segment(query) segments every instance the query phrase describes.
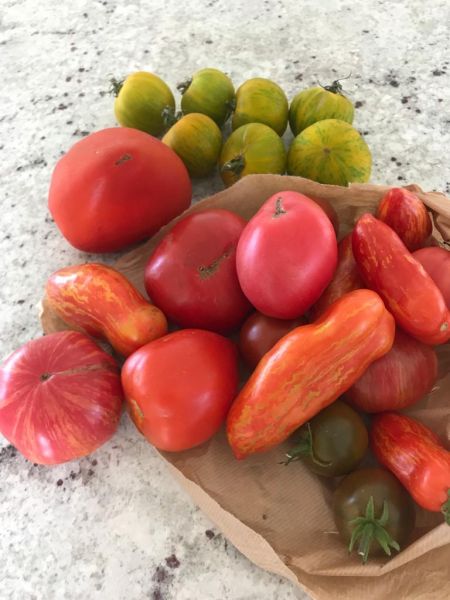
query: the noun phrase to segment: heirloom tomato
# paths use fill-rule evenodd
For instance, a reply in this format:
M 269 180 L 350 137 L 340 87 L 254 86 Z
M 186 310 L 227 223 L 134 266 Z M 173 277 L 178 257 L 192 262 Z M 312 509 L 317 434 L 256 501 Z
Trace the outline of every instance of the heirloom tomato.
M 413 257 L 419 262 L 420 262 L 428 274 L 433 280 L 442 293 L 448 309 L 450 310 L 450 251 L 439 247 L 428 247 L 426 248 L 421 248 L 413 253 Z

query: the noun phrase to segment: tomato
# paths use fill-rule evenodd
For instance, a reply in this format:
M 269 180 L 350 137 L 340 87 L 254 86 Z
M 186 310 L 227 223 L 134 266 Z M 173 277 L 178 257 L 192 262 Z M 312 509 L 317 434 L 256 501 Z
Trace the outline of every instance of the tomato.
M 112 357 L 102 350 L 84 334 L 72 331 L 63 331 L 33 340 L 20 347 L 8 357 L 0 368 L 0 432 L 30 461 L 41 464 L 57 464 L 90 454 L 108 440 L 117 429 L 121 412 L 123 397 L 118 367 Z
M 285 319 L 293 319 L 303 314 L 319 297 L 332 278 L 337 264 L 337 242 L 333 227 L 325 212 L 312 200 L 301 194 L 290 191 L 276 193 L 268 199 L 246 226 L 239 240 L 236 257 L 238 278 L 244 293 L 257 310 L 269 316 Z
M 122 370 L 122 381 L 129 412 L 136 426 L 147 439 L 160 450 L 179 451 L 198 446 L 213 436 L 221 426 L 236 392 L 238 383 L 237 354 L 232 342 L 215 333 L 192 329 L 186 329 L 172 333 L 141 348 L 127 359 Z
M 394 339 L 395 326 L 393 317 L 386 309 L 380 297 L 372 290 L 356 290 L 347 294 L 333 304 L 317 322 L 298 327 L 283 337 L 262 359 L 238 395 L 230 410 L 227 420 L 227 430 L 228 440 L 235 456 L 239 459 L 254 453 L 266 451 L 287 439 L 291 433 L 333 402 L 361 376 L 369 364 L 390 350 Z
M 378 292 L 399 325 L 408 333 L 420 341 L 432 345 L 444 343 L 450 339 L 450 315 L 441 292 L 422 266 L 410 253 L 396 233 L 387 225 L 370 214 L 364 214 L 358 220 L 353 231 L 352 242 L 353 253 L 362 277 L 368 287 Z
M 333 501 L 333 510 L 335 522 L 342 539 L 349 547 L 350 552 L 356 547 L 363 563 L 367 562 L 369 555 L 377 555 L 385 553 L 390 557 L 393 548 L 399 552 L 410 539 L 415 523 L 415 514 L 413 504 L 408 494 L 396 478 L 387 471 L 379 468 L 366 468 L 355 471 L 344 478 L 334 492 Z
M 145 284 L 147 292 L 157 306 L 173 321 L 184 327 L 195 327 L 222 332 L 228 331 L 239 326 L 251 308 L 239 285 L 236 272 L 236 246 L 246 223 L 240 216 L 223 209 L 211 209 L 192 214 L 179 221 L 161 241 L 149 259 L 145 269 Z
M 242 326 L 239 337 L 239 347 L 241 354 L 248 365 L 253 369 L 266 353 L 285 335 L 295 328 L 301 325 L 306 324 L 306 320 L 302 317 L 291 320 L 276 319 L 265 315 L 259 312 L 255 312 L 249 316 Z
M 373 413 L 389 410 L 399 410 L 415 403 L 431 390 L 437 379 L 438 362 L 435 350 L 428 345 L 422 343 L 397 329 L 393 346 L 389 352 L 371 364 L 365 372 L 347 392 L 346 396 L 355 407 L 366 412 Z
M 367 450 L 368 444 L 368 434 L 366 426 L 358 413 L 342 401 L 337 400 L 324 409 L 293 434 L 294 445 L 287 455 L 286 465 L 293 461 L 300 460 L 314 473 L 327 477 L 342 476 L 352 471 L 362 460 Z
M 74 247 L 87 252 L 112 252 L 149 237 L 188 207 L 191 200 L 191 185 L 188 173 L 180 158 L 167 146 L 152 136 L 136 129 L 118 127 L 100 130 L 78 141 L 58 162 L 53 172 L 48 199 L 49 210 L 62 234 Z
M 443 513 L 447 524 L 450 525 L 450 453 L 442 446 L 438 437 L 423 424 L 405 415 L 392 412 L 386 412 L 374 417 L 370 434 L 371 447 L 377 459 L 393 473 L 407 489 L 417 503 L 427 510 Z
M 432 224 L 431 219 L 425 206 L 421 200 L 413 193 L 403 188 L 392 188 L 385 194 L 380 203 L 377 210 L 376 216 L 392 228 L 411 252 L 421 247 L 429 237 L 432 231 Z
M 429 247 L 420 249 L 413 253 L 413 257 L 422 264 L 428 274 L 433 280 L 442 293 L 448 309 L 450 310 L 450 253 L 449 251 L 439 247 Z
M 150 304 L 121 273 L 103 264 L 91 263 L 61 268 L 49 277 L 46 286 L 46 303 L 64 322 L 93 336 L 106 339 L 118 353 L 127 356 L 141 346 L 167 333 L 167 321 L 164 315 L 157 307 Z
M 262 123 L 268 126 L 272 129 L 281 137 L 285 131 L 287 126 L 289 106 L 287 98 L 283 90 L 274 82 L 268 79 L 262 78 L 253 78 L 244 82 L 236 91 L 236 100 L 235 109 L 232 118 L 232 127 L 233 131 L 246 124 L 253 123 Z

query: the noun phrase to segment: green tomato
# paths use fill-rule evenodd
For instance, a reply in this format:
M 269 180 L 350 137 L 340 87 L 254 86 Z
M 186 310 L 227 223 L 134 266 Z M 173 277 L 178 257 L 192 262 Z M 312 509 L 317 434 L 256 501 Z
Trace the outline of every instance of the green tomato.
M 220 129 L 213 120 L 204 114 L 196 113 L 192 113 L 184 116 L 172 126 L 162 139 L 162 142 L 171 147 L 182 160 L 192 177 L 203 177 L 209 174 L 214 168 L 217 163 L 222 144 L 222 135 Z
M 154 74 L 142 71 L 130 74 L 124 81 L 112 80 L 112 88 L 116 96 L 114 108 L 116 118 L 121 126 L 135 128 L 155 136 L 160 135 L 166 128 L 165 114 L 173 114 L 175 109 L 175 99 L 170 89 L 164 81 Z
M 285 132 L 288 119 L 288 101 L 282 89 L 275 83 L 270 80 L 262 78 L 255 78 L 247 81 L 240 86 L 236 93 L 236 107 L 232 119 L 232 129 L 235 130 L 244 125 L 250 123 L 262 123 L 270 127 L 280 136 Z
M 213 119 L 220 128 L 223 125 L 230 115 L 234 107 L 235 90 L 231 79 L 224 73 L 219 70 L 212 68 L 204 68 L 195 73 L 189 81 L 180 84 L 176 87 L 182 91 L 181 107 L 183 114 L 196 113 L 201 113 L 206 115 Z

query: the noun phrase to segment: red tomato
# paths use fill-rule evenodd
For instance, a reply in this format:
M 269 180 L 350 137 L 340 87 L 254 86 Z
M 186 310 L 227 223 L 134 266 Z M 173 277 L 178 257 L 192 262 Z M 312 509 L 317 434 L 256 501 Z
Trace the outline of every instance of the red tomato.
M 420 249 L 413 253 L 413 257 L 420 262 L 442 293 L 448 309 L 450 310 L 450 252 L 440 247 L 428 247 Z
M 221 332 L 226 332 L 240 325 L 251 307 L 240 287 L 236 272 L 236 247 L 240 236 L 246 224 L 245 220 L 230 211 L 219 209 L 212 209 L 192 214 L 179 221 L 162 240 L 153 253 L 148 262 L 145 271 L 145 285 L 148 294 L 154 303 L 173 321 L 184 327 L 194 327 Z
M 306 319 L 301 317 L 292 320 L 276 319 L 265 315 L 259 312 L 256 312 L 249 316 L 242 326 L 239 337 L 239 347 L 241 354 L 248 365 L 252 368 L 256 366 L 264 355 L 285 335 L 295 328 L 306 323 Z
M 98 131 L 77 142 L 58 162 L 53 172 L 48 201 L 51 214 L 64 237 L 77 249 L 89 252 L 107 252 L 116 251 L 150 236 L 188 207 L 191 199 L 191 185 L 188 173 L 180 158 L 167 146 L 157 139 L 136 129 L 118 127 Z
M 167 335 L 140 348 L 126 360 L 122 370 L 122 381 L 130 415 L 139 430 L 157 448 L 168 451 L 181 451 L 200 445 L 215 434 L 223 422 L 236 393 L 238 384 L 237 353 L 231 341 L 215 333 L 193 329 L 185 329 Z
M 237 254 L 237 273 L 243 291 L 252 304 L 261 312 L 269 316 L 285 319 L 292 319 L 301 315 L 318 299 L 333 276 L 337 262 L 337 243 L 333 226 L 324 211 L 314 202 L 302 194 L 290 191 L 275 194 L 267 200 L 245 228 L 238 243 Z
M 38 464 L 56 464 L 75 459 L 91 453 L 108 440 L 116 431 L 120 416 L 123 397 L 118 367 L 113 359 L 84 334 L 72 331 L 63 331 L 33 340 L 18 349 L 7 358 L 0 369 L 0 431 L 27 459 Z

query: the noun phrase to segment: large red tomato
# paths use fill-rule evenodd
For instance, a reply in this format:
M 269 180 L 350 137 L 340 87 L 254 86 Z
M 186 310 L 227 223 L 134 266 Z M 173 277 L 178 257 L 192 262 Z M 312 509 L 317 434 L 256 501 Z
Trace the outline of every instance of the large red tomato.
M 237 391 L 238 380 L 237 361 L 237 352 L 231 341 L 215 333 L 196 329 L 185 329 L 169 334 L 142 347 L 127 359 L 122 370 L 122 382 L 130 415 L 139 430 L 157 448 L 168 451 L 180 451 L 200 445 L 217 432 L 224 420 Z
M 303 314 L 320 296 L 332 278 L 337 265 L 337 243 L 333 226 L 324 211 L 314 202 L 302 194 L 290 191 L 275 194 L 267 200 L 245 228 L 239 241 L 236 255 L 238 277 L 243 291 L 252 304 L 261 312 L 269 316 L 285 319 L 295 318 Z
M 240 287 L 236 272 L 236 247 L 240 236 L 246 224 L 245 220 L 230 211 L 219 209 L 211 209 L 189 215 L 177 223 L 158 245 L 148 262 L 145 271 L 145 284 L 147 292 L 154 303 L 173 321 L 184 327 L 195 327 L 221 332 L 226 332 L 240 325 L 251 307 Z
M 72 331 L 64 331 L 33 340 L 18 349 L 7 358 L 0 369 L 0 432 L 30 461 L 42 464 L 57 464 L 90 454 L 110 438 L 117 429 L 123 397 L 118 367 L 113 359 L 84 334 Z
M 442 293 L 448 309 L 450 310 L 450 251 L 444 249 L 439 247 L 429 247 L 420 249 L 413 253 L 413 257 L 420 262 Z
M 150 236 L 188 207 L 191 200 L 191 185 L 188 173 L 180 158 L 167 146 L 157 139 L 139 130 L 120 127 L 100 130 L 78 141 L 58 162 L 53 172 L 49 194 L 49 209 L 57 225 L 66 239 L 78 249 L 89 252 L 105 252 L 116 251 Z

